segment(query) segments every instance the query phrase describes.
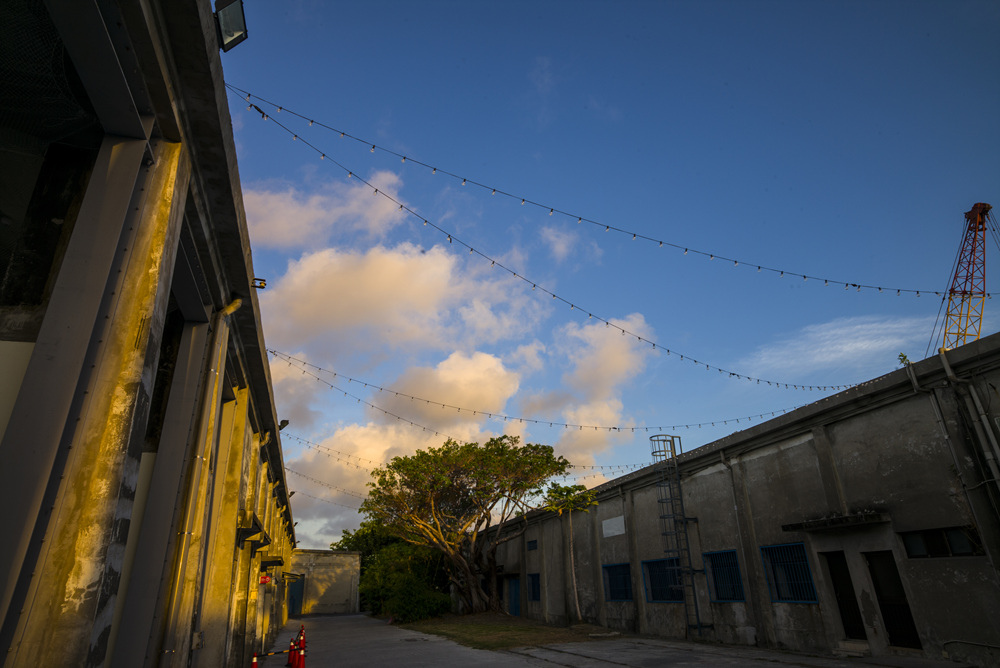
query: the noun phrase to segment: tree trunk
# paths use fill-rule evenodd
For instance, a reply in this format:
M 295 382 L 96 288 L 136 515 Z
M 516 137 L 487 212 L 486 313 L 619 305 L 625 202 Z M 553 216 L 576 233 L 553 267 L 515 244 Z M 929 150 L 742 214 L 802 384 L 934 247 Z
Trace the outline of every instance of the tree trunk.
M 574 540 L 572 524 L 572 510 L 568 512 L 569 518 L 569 541 L 570 549 L 571 577 L 572 589 L 574 594 L 574 598 L 577 621 L 582 622 L 582 616 L 580 608 L 579 597 L 577 588 L 575 568 L 575 557 Z

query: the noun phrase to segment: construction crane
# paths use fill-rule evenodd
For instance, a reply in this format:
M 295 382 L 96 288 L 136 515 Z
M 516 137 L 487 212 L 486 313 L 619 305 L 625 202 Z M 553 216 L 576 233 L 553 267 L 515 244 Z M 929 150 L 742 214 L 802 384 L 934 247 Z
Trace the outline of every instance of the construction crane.
M 966 229 L 948 296 L 942 351 L 979 339 L 986 295 L 985 274 L 985 254 L 987 222 L 995 224 L 990 213 L 992 208 L 989 203 L 976 203 L 971 210 L 965 213 Z

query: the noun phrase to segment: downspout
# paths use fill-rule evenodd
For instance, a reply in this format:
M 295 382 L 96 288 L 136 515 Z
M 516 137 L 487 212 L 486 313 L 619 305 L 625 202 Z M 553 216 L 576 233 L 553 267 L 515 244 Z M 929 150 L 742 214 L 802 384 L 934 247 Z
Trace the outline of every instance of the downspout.
M 995 434 L 988 424 L 989 419 L 984 410 L 975 387 L 971 380 L 958 378 L 947 359 L 945 351 L 940 351 L 939 356 L 949 381 L 962 386 L 968 390 L 968 395 L 963 397 L 974 417 L 974 426 L 982 444 L 980 448 L 990 470 L 994 483 L 1000 482 L 1000 467 L 997 462 L 1000 457 L 1000 445 L 997 441 Z
M 210 419 L 210 415 L 215 403 L 212 399 L 215 395 L 222 364 L 216 366 L 216 360 L 225 358 L 217 353 L 222 337 L 221 331 L 225 325 L 224 319 L 231 315 L 242 306 L 242 299 L 236 298 L 228 305 L 217 311 L 213 317 L 211 341 L 209 348 L 212 364 L 206 375 L 202 400 L 202 408 L 195 433 L 198 440 L 194 455 L 195 459 L 188 489 L 186 505 L 187 509 L 184 525 L 179 533 L 181 537 L 181 548 L 172 582 L 173 600 L 168 634 L 163 640 L 175 645 L 177 641 L 178 618 L 180 600 L 183 596 L 182 586 L 194 523 L 194 500 L 200 480 L 205 459 L 201 454 L 202 433 Z M 163 649 L 162 654 L 176 654 L 177 647 Z M 228 327 L 226 327 L 226 336 L 228 339 Z
M 940 406 L 939 400 L 934 390 L 921 388 L 911 365 L 906 365 L 905 368 L 914 390 L 914 394 L 921 393 L 927 393 L 932 407 L 939 430 L 948 445 L 948 449 L 952 457 L 955 470 L 974 521 L 977 526 L 982 526 L 976 511 L 976 505 L 971 498 L 970 489 L 966 482 L 958 456 L 956 452 L 954 443 L 950 437 Z M 954 382 L 962 382 L 954 373 L 944 356 L 944 352 L 940 353 L 944 368 L 949 379 Z M 985 552 L 989 563 L 995 574 L 996 572 L 993 557 L 990 550 L 986 548 Z
M 731 460 L 727 458 L 724 452 L 720 451 L 720 461 L 728 470 L 730 474 L 730 485 L 739 547 L 747 578 L 747 586 L 750 582 L 751 555 L 747 553 L 747 539 L 751 540 L 752 544 L 756 545 L 756 537 L 746 537 L 740 519 L 740 511 L 736 489 L 736 483 L 735 474 Z M 754 618 L 753 625 L 756 643 L 760 644 L 759 636 L 762 625 L 766 636 L 772 636 L 771 630 L 765 619 L 765 613 L 759 606 L 756 593 L 748 586 L 744 588 L 744 597 Z M 708 575 L 706 571 L 706 587 L 707 585 Z

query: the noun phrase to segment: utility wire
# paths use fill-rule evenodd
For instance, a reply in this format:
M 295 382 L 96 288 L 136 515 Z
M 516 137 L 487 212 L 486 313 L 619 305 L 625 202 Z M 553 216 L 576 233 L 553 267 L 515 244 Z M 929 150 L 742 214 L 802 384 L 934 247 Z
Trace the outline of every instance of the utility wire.
M 315 496 L 296 489 L 294 493 L 331 504 L 339 506 L 356 511 L 360 511 L 360 508 L 355 507 L 340 503 L 324 498 Z
M 304 375 L 308 375 L 333 390 L 340 392 L 345 396 L 356 400 L 357 403 L 365 405 L 397 420 L 431 433 L 437 436 L 441 436 L 449 439 L 453 437 L 425 426 L 380 407 L 342 389 L 330 383 L 304 368 L 298 367 Z M 291 365 L 291 360 L 285 360 L 290 367 Z
M 367 494 L 362 494 L 336 486 L 318 479 L 294 470 L 286 466 L 284 470 L 297 476 L 323 486 L 349 495 L 363 500 L 367 498 Z
M 453 405 L 412 395 L 350 377 L 345 375 L 310 363 L 283 352 L 268 348 L 267 352 L 290 365 L 295 364 L 297 368 L 303 369 L 307 367 L 319 373 L 329 374 L 363 386 L 367 389 L 377 390 L 381 393 L 390 393 L 395 396 L 455 411 L 504 421 L 559 427 L 570 429 L 602 431 L 625 433 L 643 432 L 648 433 L 652 430 L 657 432 L 670 431 L 683 428 L 690 429 L 721 425 L 727 425 L 731 422 L 739 425 L 741 421 L 749 423 L 756 419 L 765 419 L 797 409 L 801 406 L 753 415 L 695 423 L 652 426 L 603 426 L 566 423 L 560 421 L 509 415 Z M 308 372 L 311 376 L 318 378 L 313 372 Z M 351 456 L 344 453 L 337 453 L 346 456 Z
M 449 243 L 467 248 L 470 255 L 474 254 L 491 263 L 491 267 L 496 267 L 527 284 L 531 285 L 533 291 L 539 291 L 575 310 L 579 308 L 581 313 L 587 312 L 588 318 L 602 322 L 608 327 L 634 338 L 640 343 L 650 345 L 654 350 L 659 349 L 669 355 L 676 354 L 681 361 L 688 361 L 697 366 L 704 366 L 706 370 L 714 370 L 723 375 L 757 384 L 764 383 L 771 387 L 809 391 L 822 391 L 846 389 L 854 386 L 847 384 L 814 385 L 790 383 L 756 377 L 722 368 L 682 354 L 613 323 L 607 319 L 595 314 L 547 289 L 475 248 L 438 225 L 425 218 L 421 214 L 375 186 L 334 159 L 328 161 L 346 172 L 348 178 L 356 178 L 366 186 L 372 188 L 375 195 L 380 195 L 397 205 L 400 211 L 405 211 L 421 220 L 425 226 L 429 226 L 446 236 Z M 257 106 L 250 104 L 252 108 L 258 112 L 264 121 L 270 121 L 290 135 L 295 140 L 317 152 L 321 159 L 327 159 L 327 154 L 306 140 L 303 140 L 286 126 L 272 118 Z
M 601 228 L 608 232 L 615 232 L 629 236 L 634 240 L 640 240 L 683 251 L 684 255 L 692 254 L 727 263 L 733 263 L 734 268 L 740 266 L 756 268 L 757 272 L 764 272 L 818 282 L 822 281 L 824 285 L 842 286 L 846 290 L 853 288 L 857 293 L 863 290 L 873 290 L 879 293 L 913 294 L 918 297 L 924 294 L 943 295 L 940 291 L 888 287 L 821 277 L 767 266 L 755 262 L 737 259 L 693 248 L 602 222 L 514 194 L 427 163 L 340 130 L 228 83 L 227 87 L 248 102 L 255 99 L 274 108 L 279 113 L 283 112 L 308 122 L 310 127 L 315 126 L 337 133 L 342 138 L 350 139 L 370 148 L 371 152 L 380 152 L 397 157 L 405 164 L 412 163 L 461 182 L 464 185 L 471 185 L 490 191 L 492 195 L 498 195 L 518 201 L 523 205 L 530 205 L 548 212 L 550 216 L 556 214 Z M 257 105 L 250 105 L 264 115 Z M 987 298 L 991 298 L 991 294 L 987 293 Z

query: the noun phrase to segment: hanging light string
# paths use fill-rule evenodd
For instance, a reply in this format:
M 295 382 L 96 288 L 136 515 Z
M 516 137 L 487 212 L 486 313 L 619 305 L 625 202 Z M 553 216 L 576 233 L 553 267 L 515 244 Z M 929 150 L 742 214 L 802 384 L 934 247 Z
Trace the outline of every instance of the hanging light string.
M 682 362 L 686 360 L 696 366 L 704 366 L 706 370 L 714 370 L 729 377 L 758 384 L 764 383 L 772 387 L 808 391 L 822 391 L 847 389 L 854 386 L 849 384 L 825 385 L 796 384 L 760 378 L 722 368 L 677 352 L 609 321 L 558 295 L 473 247 L 438 225 L 423 217 L 419 213 L 383 191 L 333 159 L 328 160 L 346 173 L 349 178 L 356 177 L 362 184 L 373 189 L 373 194 L 381 196 L 397 205 L 400 211 L 405 211 L 422 221 L 425 226 L 429 226 L 446 236 L 449 243 L 458 245 L 468 249 L 469 255 L 474 254 L 491 263 L 491 267 L 496 267 L 527 284 L 531 285 L 532 290 L 543 293 L 575 310 L 588 313 L 588 318 L 600 322 L 626 336 L 634 338 L 640 343 L 650 345 L 654 350 L 659 349 L 669 355 L 676 354 Z M 264 121 L 270 121 L 288 133 L 295 140 L 301 139 L 284 125 L 269 116 L 255 105 L 251 104 Z M 304 140 L 300 140 L 301 144 L 317 152 L 323 160 L 329 157 L 317 147 Z
M 340 506 L 352 510 L 359 511 L 360 509 L 356 507 L 340 503 L 324 498 L 315 496 L 304 492 L 300 490 L 296 490 L 293 493 L 299 494 L 310 498 L 328 503 L 334 505 Z
M 285 471 L 302 478 L 323 486 L 360 499 L 366 499 L 368 494 L 362 494 L 336 486 L 302 473 L 285 466 Z
M 388 462 L 380 462 L 344 453 L 301 437 L 283 433 L 282 438 L 291 438 L 302 444 L 319 452 L 357 469 L 369 472 L 381 466 L 385 466 Z M 591 465 L 572 465 L 568 468 L 601 471 L 611 473 L 621 473 L 634 471 L 652 465 L 648 462 L 637 464 Z M 372 467 L 364 467 L 354 463 L 348 458 L 354 458 L 372 464 Z
M 340 392 L 345 396 L 356 400 L 357 403 L 365 405 L 397 420 L 431 433 L 437 436 L 448 439 L 453 437 L 430 428 L 398 415 L 369 402 L 334 385 L 306 369 L 300 366 L 299 368 L 304 375 L 308 375 L 317 381 L 327 386 L 332 390 Z M 290 359 L 285 359 L 289 366 L 293 366 Z
M 320 453 L 361 470 L 365 471 L 369 471 L 381 465 L 379 462 L 347 453 L 328 447 L 293 434 L 282 432 L 282 439 L 290 438 L 307 447 L 315 450 Z M 354 463 L 351 459 L 355 459 L 373 466 L 364 466 Z
M 291 366 L 293 365 L 309 375 L 322 381 L 315 373 L 321 373 L 344 379 L 349 383 L 361 384 L 364 388 L 392 394 L 395 396 L 457 412 L 471 414 L 476 417 L 481 416 L 506 422 L 513 422 L 571 429 L 615 432 L 648 433 L 652 430 L 657 432 L 672 431 L 683 428 L 688 429 L 721 425 L 749 423 L 756 419 L 766 419 L 800 408 L 801 406 L 748 416 L 697 423 L 651 426 L 600 426 L 569 423 L 551 420 L 514 416 L 457 406 L 412 395 L 357 379 L 332 371 L 268 347 L 267 352 Z M 343 456 L 352 456 L 334 451 Z
M 377 151 L 400 158 L 403 163 L 412 163 L 460 182 L 464 185 L 472 185 L 488 191 L 493 195 L 500 195 L 546 211 L 550 216 L 557 214 L 580 223 L 587 223 L 603 229 L 607 232 L 616 232 L 630 237 L 634 240 L 640 240 L 683 251 L 684 255 L 692 254 L 721 262 L 769 273 L 816 283 L 822 282 L 824 286 L 841 286 L 846 290 L 853 289 L 857 292 L 868 290 L 880 293 L 901 295 L 905 293 L 920 297 L 922 293 L 942 296 L 946 294 L 939 291 L 888 287 L 821 277 L 767 266 L 685 246 L 598 221 L 523 197 L 434 166 L 340 130 L 227 83 L 227 87 L 249 103 L 254 99 L 272 107 L 279 113 L 283 112 L 308 122 L 309 126 L 316 126 L 337 133 L 342 138 L 350 139 L 370 148 L 371 152 Z M 257 110 L 267 121 L 270 117 L 256 105 L 250 104 L 249 108 Z M 297 140 L 302 138 L 283 125 Z M 991 293 L 986 293 L 987 298 L 992 298 Z

